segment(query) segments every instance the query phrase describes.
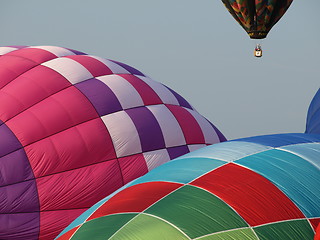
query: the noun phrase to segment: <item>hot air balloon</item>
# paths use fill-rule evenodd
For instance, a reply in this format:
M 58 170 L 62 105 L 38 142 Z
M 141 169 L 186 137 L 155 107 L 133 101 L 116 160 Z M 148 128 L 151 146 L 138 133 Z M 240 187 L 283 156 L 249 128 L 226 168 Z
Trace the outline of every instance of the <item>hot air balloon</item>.
M 219 130 L 203 117 L 183 98 L 173 90 L 153 80 L 136 69 L 125 64 L 95 56 L 87 55 L 78 51 L 54 46 L 12 46 L 0 48 L 0 239 L 12 240 L 26 239 L 52 239 L 78 216 L 98 201 L 132 180 L 143 175 L 152 169 L 172 159 L 199 148 L 225 140 Z
M 222 0 L 225 6 L 234 18 L 244 29 L 247 32 L 251 39 L 264 39 L 272 28 L 281 18 L 285 13 L 290 6 L 293 0 Z M 255 57 L 262 57 L 262 50 L 260 44 L 257 44 L 257 46 L 255 49 Z
M 320 221 L 320 134 L 278 134 L 241 139 L 215 144 L 185 155 L 158 167 L 142 177 L 135 180 L 117 192 L 99 202 L 83 214 L 59 235 L 58 240 L 75 239 L 79 240 L 86 239 L 142 239 L 161 239 L 242 240 L 290 240 L 294 239 L 305 240 L 313 239 L 316 227 Z
M 306 133 L 313 133 L 320 134 L 320 89 L 318 89 L 318 90 L 311 102 L 310 106 L 308 110 L 306 126 Z

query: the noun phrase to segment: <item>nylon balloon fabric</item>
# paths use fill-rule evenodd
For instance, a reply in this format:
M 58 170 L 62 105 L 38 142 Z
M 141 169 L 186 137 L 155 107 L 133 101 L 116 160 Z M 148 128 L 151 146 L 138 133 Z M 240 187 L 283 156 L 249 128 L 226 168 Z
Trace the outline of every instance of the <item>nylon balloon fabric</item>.
M 252 39 L 261 39 L 265 38 L 271 29 L 281 18 L 285 13 L 290 6 L 293 0 L 222 0 L 225 6 L 234 18 L 244 29 Z
M 319 122 L 320 116 L 320 90 L 319 88 L 317 92 L 315 95 L 312 100 L 308 110 L 306 125 L 306 133 L 311 133 L 320 134 L 320 120 Z
M 65 48 L 50 46 L 10 46 L 0 48 L 0 239 L 52 239 L 77 217 L 95 203 L 137 177 L 144 175 L 150 170 L 172 159 L 202 147 L 225 140 L 219 130 L 203 117 L 183 98 L 173 90 L 153 80 L 136 69 L 125 64 Z
M 316 230 L 316 234 L 314 240 L 320 240 L 320 224 L 319 222 L 317 229 Z
M 312 240 L 320 220 L 320 135 L 314 134 L 278 134 L 241 139 L 212 145 L 187 154 L 160 166 L 142 177 L 135 180 L 115 193 L 99 202 L 83 214 L 61 233 L 57 240 L 76 239 L 121 239 L 132 240 L 159 239 L 244 240 Z

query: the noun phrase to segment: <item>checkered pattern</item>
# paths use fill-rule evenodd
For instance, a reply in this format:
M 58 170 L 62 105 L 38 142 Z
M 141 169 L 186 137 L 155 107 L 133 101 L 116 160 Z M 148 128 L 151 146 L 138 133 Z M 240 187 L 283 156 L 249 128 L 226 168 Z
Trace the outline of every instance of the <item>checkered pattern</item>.
M 93 56 L 69 49 L 51 46 L 28 47 L 24 46 L 0 47 L 0 161 L 1 176 L 0 195 L 10 199 L 0 213 L 0 232 L 0 239 L 52 239 L 77 216 L 96 202 L 132 180 L 165 162 L 201 147 L 226 140 L 222 134 L 209 122 L 193 109 L 191 105 L 177 93 L 160 83 L 156 82 L 136 69 L 122 63 Z M 21 177 L 16 177 L 16 170 Z

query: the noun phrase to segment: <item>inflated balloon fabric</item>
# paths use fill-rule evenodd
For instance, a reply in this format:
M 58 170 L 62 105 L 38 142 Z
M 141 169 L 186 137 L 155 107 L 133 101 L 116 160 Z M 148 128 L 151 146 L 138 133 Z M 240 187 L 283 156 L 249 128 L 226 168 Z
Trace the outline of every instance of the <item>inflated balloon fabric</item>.
M 172 159 L 199 148 L 225 140 L 222 134 L 208 121 L 204 118 L 183 98 L 172 90 L 146 76 L 138 70 L 122 63 L 64 48 L 51 46 L 26 47 L 22 46 L 0 47 L 0 239 L 53 239 L 73 220 L 89 207 L 125 184 L 154 168 Z
M 316 234 L 314 240 L 320 240 L 320 224 L 319 222 L 317 229 L 316 230 Z
M 308 110 L 306 126 L 306 133 L 320 134 L 320 89 L 319 89 L 312 100 Z
M 290 6 L 293 0 L 233 0 L 222 0 L 225 6 L 237 22 L 242 26 L 252 39 L 262 39 L 266 37 L 268 33 L 271 29 L 281 18 L 285 13 Z
M 244 240 L 310 240 L 314 238 L 315 230 L 320 221 L 320 135 L 304 134 L 281 134 L 248 138 L 212 145 L 188 154 L 167 163 L 155 169 L 142 177 L 135 180 L 121 190 L 96 204 L 77 219 L 60 235 L 59 240 L 72 239 L 123 239 L 130 240 L 159 239 Z

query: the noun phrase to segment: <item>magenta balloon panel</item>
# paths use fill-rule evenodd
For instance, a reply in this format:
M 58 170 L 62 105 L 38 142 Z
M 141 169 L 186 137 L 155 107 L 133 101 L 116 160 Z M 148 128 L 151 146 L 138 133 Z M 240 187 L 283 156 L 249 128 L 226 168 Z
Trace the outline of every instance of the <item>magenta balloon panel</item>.
M 53 239 L 72 221 L 89 207 L 125 184 L 154 168 L 172 159 L 202 147 L 226 140 L 216 127 L 198 113 L 187 101 L 174 91 L 158 82 L 154 81 L 139 71 L 125 64 L 60 47 L 48 46 L 27 47 L 23 46 L 0 47 L 0 239 Z

